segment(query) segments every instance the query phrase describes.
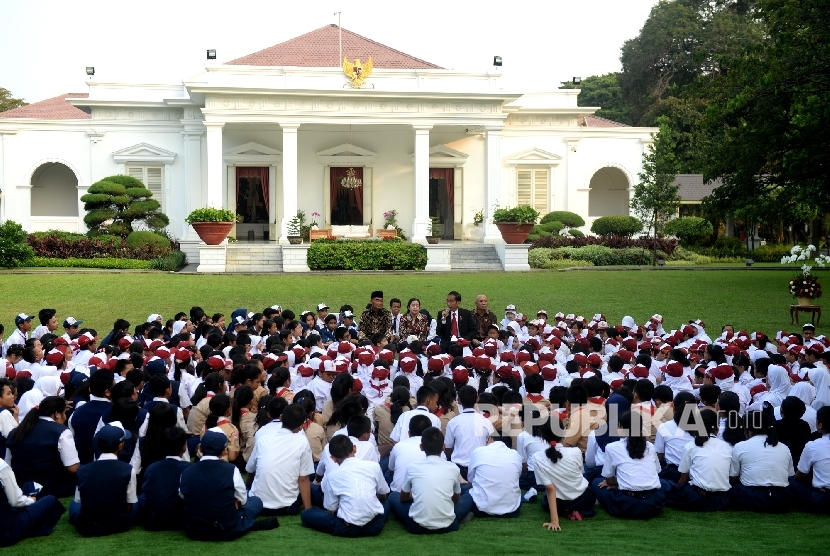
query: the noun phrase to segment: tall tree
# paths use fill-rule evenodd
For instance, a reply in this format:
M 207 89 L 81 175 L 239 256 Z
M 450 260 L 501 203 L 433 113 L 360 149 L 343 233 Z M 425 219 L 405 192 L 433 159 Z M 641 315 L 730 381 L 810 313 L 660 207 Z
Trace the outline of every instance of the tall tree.
M 19 107 L 29 104 L 22 99 L 13 98 L 11 91 L 4 88 L 0 87 L 0 112 L 2 112 L 13 109 Z
M 656 267 L 656 239 L 666 221 L 676 212 L 680 199 L 678 194 L 679 186 L 675 181 L 675 177 L 678 172 L 678 167 L 673 136 L 667 117 L 659 120 L 660 130 L 648 150 L 643 156 L 643 171 L 639 175 L 639 182 L 634 187 L 634 194 L 630 204 L 632 209 L 644 223 L 648 223 L 654 240 L 653 263 Z

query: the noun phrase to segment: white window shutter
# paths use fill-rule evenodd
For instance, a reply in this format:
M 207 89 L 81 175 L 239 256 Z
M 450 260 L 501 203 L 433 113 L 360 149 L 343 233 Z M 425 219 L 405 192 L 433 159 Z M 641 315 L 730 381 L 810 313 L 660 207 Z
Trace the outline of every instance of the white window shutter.
M 533 178 L 533 170 L 517 170 L 517 205 L 532 205 L 532 198 L 533 190 L 532 186 Z
M 127 175 L 136 179 L 137 179 L 143 183 L 145 182 L 144 171 L 144 167 L 138 166 L 128 166 L 126 170 L 127 170 Z
M 533 199 L 533 207 L 543 215 L 548 212 L 548 170 L 533 170 L 534 176 Z
M 161 206 L 161 211 L 164 211 L 163 200 L 163 167 L 129 166 L 126 169 L 127 175 L 140 181 L 152 192 L 153 197 Z

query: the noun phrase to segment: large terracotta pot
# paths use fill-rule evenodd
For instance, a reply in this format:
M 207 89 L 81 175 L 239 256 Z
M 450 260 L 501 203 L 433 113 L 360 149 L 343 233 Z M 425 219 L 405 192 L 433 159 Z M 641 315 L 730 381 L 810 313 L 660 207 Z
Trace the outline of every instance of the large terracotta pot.
M 503 239 L 506 244 L 522 244 L 527 238 L 534 224 L 527 224 L 504 222 L 495 222 L 496 225 L 500 231 Z
M 219 245 L 228 235 L 235 222 L 196 222 L 191 224 L 199 237 L 206 245 Z

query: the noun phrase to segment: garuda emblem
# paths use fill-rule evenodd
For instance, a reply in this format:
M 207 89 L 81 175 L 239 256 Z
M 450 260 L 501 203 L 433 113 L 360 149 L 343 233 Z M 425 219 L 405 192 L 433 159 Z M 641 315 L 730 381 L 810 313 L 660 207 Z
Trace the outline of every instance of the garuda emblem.
M 368 60 L 365 64 L 361 63 L 360 59 L 355 59 L 353 63 L 344 57 L 343 64 L 343 69 L 346 76 L 351 80 L 353 88 L 360 88 L 364 85 L 367 78 L 371 75 L 373 68 L 372 58 L 370 56 Z

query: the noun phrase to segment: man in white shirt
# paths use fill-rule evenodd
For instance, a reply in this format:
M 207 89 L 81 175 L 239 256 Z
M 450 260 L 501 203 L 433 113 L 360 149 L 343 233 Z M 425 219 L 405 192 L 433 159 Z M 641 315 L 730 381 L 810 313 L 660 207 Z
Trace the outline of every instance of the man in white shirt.
M 314 474 L 314 468 L 311 449 L 306 436 L 301 433 L 306 417 L 306 411 L 298 404 L 291 404 L 281 413 L 282 428 L 256 442 L 246 466 L 248 474 L 247 482 L 250 488 L 250 494 L 258 497 L 262 500 L 264 508 L 262 515 L 297 515 L 301 509 L 308 509 L 312 507 L 309 475 Z
M 477 517 L 519 517 L 521 501 L 521 491 L 519 487 L 519 481 L 522 470 L 522 463 L 520 455 L 500 441 L 493 442 L 491 437 L 487 446 L 478 448 L 473 451 L 468 469 L 468 480 L 472 484 L 471 492 L 474 503 L 472 510 Z
M 392 492 L 389 499 L 392 510 L 409 532 L 415 534 L 442 533 L 458 530 L 460 523 L 466 520 L 471 511 L 473 503 L 467 484 L 462 485 L 458 467 L 441 459 L 444 442 L 444 436 L 439 428 L 430 427 L 423 431 L 419 444 L 425 456 L 421 461 L 412 462 L 407 469 L 405 480 L 400 493 Z
M 421 447 L 421 433 L 432 425 L 427 415 L 417 415 L 410 420 L 409 427 L 409 437 L 394 445 L 389 455 L 389 472 L 392 477 L 390 488 L 393 493 L 399 493 L 404 483 L 408 466 L 425 458 L 425 454 Z M 442 453 L 442 459 L 446 460 Z
M 304 526 L 336 536 L 351 537 L 376 536 L 381 532 L 390 512 L 389 502 L 385 499 L 389 489 L 378 463 L 355 459 L 356 447 L 348 436 L 338 435 L 328 445 L 333 460 L 339 466 L 325 475 L 322 485 L 324 496 L 325 509 L 313 507 L 304 511 L 300 516 Z
M 805 511 L 813 513 L 830 513 L 830 406 L 823 406 L 817 412 L 816 424 L 818 432 L 822 435 L 819 439 L 807 443 L 799 460 L 795 477 L 789 479 L 790 485 L 789 489 L 795 499 L 796 505 Z M 812 482 L 808 481 L 812 470 Z
M 32 336 L 33 338 L 40 339 L 45 334 L 54 334 L 55 330 L 57 330 L 57 326 L 56 311 L 53 309 L 41 309 L 38 314 L 38 317 L 41 324 L 33 331 Z
M 371 421 L 364 415 L 353 415 L 349 420 L 346 427 L 337 431 L 332 437 L 348 436 L 355 447 L 355 458 L 359 460 L 379 463 L 380 457 L 371 434 Z M 316 479 L 319 484 L 325 474 L 338 466 L 327 445 L 324 449 L 316 471 Z M 312 503 L 321 508 L 322 491 L 319 486 L 312 485 Z
M 446 428 L 446 434 L 444 442 L 447 458 L 458 466 L 462 477 L 467 481 L 468 469 L 472 452 L 477 448 L 486 446 L 490 437 L 495 435 L 496 431 L 489 419 L 477 412 L 475 406 L 478 400 L 478 391 L 473 387 L 468 385 L 461 388 L 458 394 L 458 400 L 463 408 L 461 413 L 449 421 Z
M 416 400 L 417 406 L 411 411 L 402 413 L 394 427 L 390 437 L 396 443 L 406 439 L 409 435 L 409 422 L 415 415 L 425 415 L 430 419 L 431 425 L 440 429 L 441 425 L 440 419 L 433 414 L 438 408 L 438 394 L 434 389 L 429 386 L 422 386 L 417 392 Z

